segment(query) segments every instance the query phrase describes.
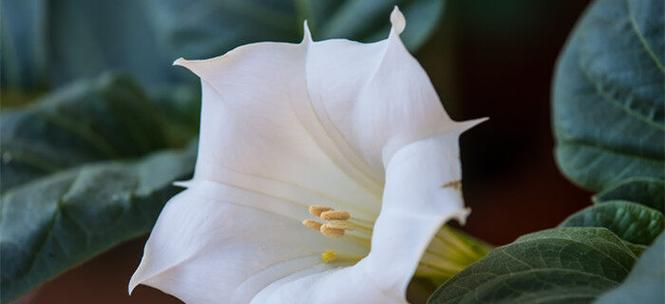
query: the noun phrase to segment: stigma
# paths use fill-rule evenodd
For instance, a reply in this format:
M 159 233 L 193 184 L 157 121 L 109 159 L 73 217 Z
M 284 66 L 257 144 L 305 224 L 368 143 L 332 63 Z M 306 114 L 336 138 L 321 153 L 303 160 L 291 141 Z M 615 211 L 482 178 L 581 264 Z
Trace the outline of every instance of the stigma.
M 324 263 L 328 264 L 335 263 L 347 263 L 352 264 L 356 263 L 362 259 L 362 258 L 363 257 L 340 254 L 337 252 L 333 250 L 325 250 L 325 251 L 321 253 L 321 259 Z
M 335 251 L 331 250 L 327 250 L 321 253 L 321 260 L 325 263 L 330 263 L 334 262 L 337 258 L 337 254 Z

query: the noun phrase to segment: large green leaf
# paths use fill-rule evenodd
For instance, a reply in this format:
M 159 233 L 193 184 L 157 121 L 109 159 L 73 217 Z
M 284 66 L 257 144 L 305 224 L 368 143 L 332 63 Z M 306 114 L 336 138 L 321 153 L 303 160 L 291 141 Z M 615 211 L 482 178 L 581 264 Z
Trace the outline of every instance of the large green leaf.
M 577 228 L 567 227 L 538 232 L 521 237 L 513 243 L 495 249 L 487 256 L 455 276 L 440 287 L 430 298 L 429 303 L 583 303 L 590 301 L 600 294 L 618 285 L 628 274 L 636 258 L 618 237 L 605 228 Z
M 613 232 L 624 240 L 635 244 L 648 245 L 662 232 L 665 227 L 665 218 L 661 212 L 639 204 L 626 201 L 611 201 L 605 203 L 591 206 L 576 213 L 567 218 L 561 225 L 563 227 L 604 227 Z
M 303 20 L 308 19 L 315 39 L 338 37 L 367 41 L 387 36 L 390 10 L 398 4 L 408 19 L 408 25 L 402 36 L 407 46 L 413 50 L 422 44 L 431 33 L 443 11 L 443 0 L 356 1 L 318 0 L 208 0 L 199 1 L 173 0 L 150 0 L 144 1 L 126 0 L 104 1 L 72 0 L 49 1 L 41 0 L 6 0 L 1 2 L 3 15 L 2 34 L 3 47 L 2 66 L 7 71 L 5 83 L 9 85 L 29 86 L 44 83 L 57 86 L 81 77 L 92 77 L 107 69 L 121 70 L 129 73 L 151 92 L 173 82 L 185 79 L 196 80 L 190 73 L 170 67 L 171 62 L 178 57 L 203 58 L 219 55 L 242 44 L 266 40 L 298 42 L 302 37 Z M 5 19 L 9 9 L 12 13 Z
M 191 148 L 185 151 L 174 151 L 160 152 L 133 162 L 104 162 L 83 166 L 30 182 L 3 193 L 0 203 L 0 247 L 1 287 L 2 291 L 0 299 L 3 303 L 16 297 L 71 267 L 121 242 L 147 233 L 151 228 L 164 203 L 179 190 L 170 184 L 177 179 L 187 177 L 193 170 L 195 149 Z
M 558 163 L 564 174 L 577 184 L 593 190 L 599 191 L 627 178 L 636 176 L 665 178 L 665 136 L 665 81 L 665 14 L 663 0 L 599 0 L 592 4 L 579 22 L 559 59 L 553 87 L 553 114 L 555 133 L 557 140 L 556 155 Z
M 95 79 L 80 81 L 62 88 L 32 104 L 3 112 L 0 121 L 0 149 L 2 157 L 2 198 L 0 204 L 0 234 L 1 302 L 14 298 L 38 284 L 120 242 L 148 232 L 165 202 L 178 190 L 170 185 L 174 180 L 185 177 L 193 171 L 195 150 L 191 148 L 185 152 L 166 151 L 167 148 L 179 146 L 186 136 L 172 136 L 177 123 L 164 115 L 133 81 L 123 76 L 105 74 Z M 162 152 L 146 157 L 158 150 Z
M 597 194 L 593 198 L 594 203 L 601 203 L 606 201 L 619 200 L 623 200 L 635 202 L 639 202 L 641 204 L 665 213 L 665 181 L 657 179 L 638 177 L 625 180 L 620 183 Z
M 166 132 L 170 125 L 156 107 L 145 96 L 142 90 L 130 80 L 121 76 L 107 74 L 96 79 L 77 82 L 45 97 L 40 101 L 25 107 L 4 111 L 0 117 L 0 151 L 2 158 L 0 165 L 2 172 L 1 179 L 3 191 L 38 177 L 48 175 L 64 169 L 99 160 L 137 157 L 152 151 L 169 147 L 168 138 Z
M 665 260 L 663 256 L 665 252 L 665 233 L 660 235 L 654 243 L 642 256 L 638 261 L 626 279 L 620 286 L 601 296 L 595 303 L 602 304 L 646 303 L 665 303 L 665 292 L 663 288 L 665 285 Z

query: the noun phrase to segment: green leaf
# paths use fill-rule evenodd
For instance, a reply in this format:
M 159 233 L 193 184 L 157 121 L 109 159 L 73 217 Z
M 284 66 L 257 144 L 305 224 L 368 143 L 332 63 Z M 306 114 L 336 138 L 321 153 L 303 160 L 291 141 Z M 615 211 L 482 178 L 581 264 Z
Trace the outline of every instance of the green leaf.
M 93 77 L 106 70 L 121 70 L 130 74 L 151 93 L 165 86 L 187 80 L 192 84 L 198 83 L 196 77 L 180 69 L 171 68 L 171 64 L 177 57 L 204 58 L 216 56 L 243 44 L 260 41 L 281 41 L 296 42 L 302 40 L 303 22 L 307 18 L 315 39 L 335 37 L 366 41 L 387 37 L 390 12 L 394 5 L 399 5 L 409 22 L 402 36 L 405 43 L 411 50 L 418 49 L 432 32 L 443 11 L 444 0 L 355 1 L 321 0 L 206 0 L 193 2 L 181 0 L 151 0 L 145 1 L 125 0 L 103 1 L 70 0 L 50 1 L 28 0 L 6 0 L 1 2 L 1 12 L 11 11 L 10 18 L 2 18 L 2 34 L 3 47 L 2 66 L 8 71 L 6 84 L 32 86 L 44 84 L 58 86 L 82 77 Z
M 613 232 L 624 240 L 635 244 L 648 245 L 662 232 L 665 227 L 665 217 L 659 211 L 646 207 L 642 205 L 626 201 L 611 201 L 605 203 L 591 206 L 580 211 L 570 216 L 559 225 L 565 227 L 604 227 Z
M 173 79 L 173 69 L 169 66 L 173 58 L 161 50 L 157 32 L 153 25 L 150 7 L 143 1 L 122 0 L 109 2 L 105 1 L 67 0 L 58 1 L 28 0 L 7 0 L 0 3 L 3 14 L 17 17 L 4 20 L 3 27 L 7 26 L 8 30 L 3 32 L 2 42 L 9 55 L 3 57 L 2 67 L 10 71 L 16 71 L 7 75 L 7 84 L 23 84 L 26 89 L 31 84 L 37 83 L 43 86 L 60 86 L 81 78 L 97 77 L 101 73 L 110 69 L 128 72 L 144 86 L 155 86 L 163 80 Z M 27 29 L 22 31 L 15 30 L 21 28 Z M 7 14 L 7 9 L 13 13 Z
M 643 245 L 639 245 L 631 243 L 627 241 L 624 241 L 624 245 L 630 249 L 636 257 L 640 257 L 645 250 L 646 250 L 647 246 Z
M 156 153 L 134 162 L 104 162 L 83 166 L 30 182 L 3 193 L 0 203 L 0 265 L 2 269 L 0 301 L 4 303 L 19 296 L 33 287 L 121 242 L 147 233 L 151 228 L 165 202 L 179 190 L 170 184 L 175 180 L 186 177 L 192 172 L 196 149 L 191 148 L 185 151 L 169 151 Z
M 0 140 L 2 196 L 0 204 L 0 266 L 2 270 L 0 303 L 15 298 L 35 286 L 73 266 L 123 241 L 148 232 L 165 202 L 178 191 L 171 183 L 193 172 L 195 148 L 184 152 L 164 150 L 178 145 L 190 135 L 186 131 L 173 136 L 173 129 L 179 124 L 166 117 L 133 81 L 126 77 L 112 74 L 105 74 L 95 79 L 80 81 L 62 88 L 34 103 L 2 112 L 0 122 Z M 157 150 L 162 152 L 146 157 Z
M 428 303 L 536 303 L 589 302 L 598 295 L 618 285 L 627 275 L 636 259 L 635 255 L 624 244 L 619 238 L 605 228 L 589 228 L 565 227 L 538 232 L 521 237 L 511 244 L 496 248 L 487 256 L 458 274 L 444 284 L 433 294 Z
M 662 290 L 665 285 L 665 261 L 662 256 L 665 251 L 665 234 L 661 234 L 654 243 L 642 256 L 637 262 L 625 281 L 618 287 L 602 295 L 595 303 L 600 304 L 648 303 L 665 303 L 665 292 Z
M 165 118 L 160 112 L 146 97 L 142 90 L 127 78 L 118 75 L 107 74 L 96 79 L 77 82 L 45 97 L 41 100 L 26 107 L 5 111 L 0 115 L 0 153 L 2 160 L 0 167 L 2 171 L 1 180 L 4 191 L 33 179 L 86 163 L 108 159 L 134 158 L 155 150 L 166 148 L 170 145 L 166 132 L 169 125 Z
M 613 200 L 623 200 L 636 202 L 659 211 L 665 214 L 665 181 L 656 179 L 648 178 L 638 177 L 625 180 L 620 183 L 597 194 L 593 198 L 594 203 L 600 203 Z
M 665 69 L 665 18 L 663 0 L 601 0 L 593 3 L 578 23 L 559 59 L 553 86 L 553 111 L 554 129 L 557 140 L 556 157 L 561 170 L 569 179 L 586 188 L 598 191 L 605 189 L 627 178 L 640 176 L 665 179 L 665 153 Z

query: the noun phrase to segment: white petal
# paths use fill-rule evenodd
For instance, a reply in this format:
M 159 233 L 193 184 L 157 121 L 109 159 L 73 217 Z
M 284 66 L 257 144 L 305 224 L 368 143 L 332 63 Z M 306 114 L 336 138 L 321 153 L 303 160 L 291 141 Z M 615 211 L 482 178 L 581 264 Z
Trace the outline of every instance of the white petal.
M 456 129 L 446 134 L 418 141 L 404 147 L 396 152 L 387 167 L 386 180 L 382 210 L 375 224 L 371 251 L 367 259 L 367 270 L 370 275 L 381 279 L 379 285 L 385 289 L 396 290 L 403 295 L 423 253 L 433 237 L 443 224 L 453 218 L 463 223 L 469 211 L 464 208 L 460 188 L 452 185 L 461 183 L 461 166 L 459 158 L 458 137 L 464 129 Z
M 139 284 L 146 284 L 160 289 L 190 303 L 212 303 L 223 297 L 231 303 L 316 303 L 353 303 L 361 299 L 371 303 L 404 303 L 405 290 L 429 241 L 443 223 L 451 218 L 463 219 L 466 213 L 458 190 L 441 186 L 460 178 L 457 139 L 462 129 L 444 135 L 412 143 L 397 152 L 388 167 L 386 187 L 382 211 L 375 225 L 371 251 L 368 257 L 352 267 L 332 269 L 320 262 L 320 252 L 329 248 L 341 248 L 350 254 L 362 254 L 362 249 L 324 238 L 301 227 L 297 219 L 307 217 L 304 210 L 276 199 L 214 183 L 196 182 L 166 205 L 147 244 L 141 265 L 132 279 L 130 289 Z
M 479 121 L 472 121 L 459 124 L 448 133 L 411 143 L 396 152 L 388 166 L 386 185 L 381 213 L 374 227 L 371 252 L 367 257 L 352 267 L 330 270 L 326 272 L 298 273 L 288 278 L 275 282 L 258 294 L 252 303 L 357 303 L 361 301 L 368 303 L 406 303 L 405 292 L 422 255 L 434 235 L 447 220 L 454 219 L 463 222 L 468 212 L 464 206 L 459 188 L 444 186 L 453 181 L 459 181 L 461 177 L 458 143 L 458 136 L 466 129 Z
M 309 94 L 316 113 L 338 146 L 348 148 L 346 154 L 353 154 L 357 157 L 350 157 L 356 166 L 363 167 L 379 180 L 383 180 L 385 165 L 396 150 L 409 143 L 444 132 L 452 128 L 454 123 L 447 115 L 427 75 L 419 64 L 409 53 L 400 40 L 398 34 L 404 27 L 404 19 L 397 8 L 391 16 L 393 28 L 388 39 L 377 43 L 365 44 L 344 40 L 328 40 L 315 43 L 309 47 L 307 54 L 307 79 Z
M 317 233 L 304 228 L 299 221 L 291 218 L 304 218 L 307 211 L 286 210 L 290 205 L 280 203 L 269 197 L 262 198 L 235 188 L 213 183 L 201 183 L 197 182 L 168 202 L 161 214 L 146 245 L 142 261 L 130 282 L 130 291 L 140 284 L 152 286 L 175 296 L 188 303 L 218 303 L 224 299 L 224 303 L 247 303 L 261 290 L 272 283 L 296 272 L 318 267 L 322 272 L 329 267 L 321 262 L 320 252 L 331 247 L 352 254 L 362 254 L 364 249 L 323 237 Z M 250 201 L 263 203 L 263 209 L 257 209 Z
M 397 304 L 406 303 L 403 296 L 393 294 L 382 289 L 374 282 L 375 278 L 369 275 L 365 270 L 365 260 L 351 267 L 339 268 L 322 272 L 311 272 L 304 275 L 297 275 L 286 280 L 278 281 L 262 291 L 253 299 L 252 304 L 307 304 L 311 303 L 324 304 L 353 303 L 368 303 Z
M 297 113 L 306 112 L 309 102 L 304 81 L 304 56 L 307 46 L 282 43 L 259 43 L 238 48 L 221 57 L 200 61 L 178 61 L 202 78 L 203 103 L 199 147 L 195 179 L 208 179 L 256 191 L 270 191 L 265 187 L 266 183 L 289 185 L 290 198 L 299 200 L 303 204 L 327 204 L 337 207 L 351 206 L 361 217 L 370 218 L 375 217 L 379 209 L 380 187 L 370 191 L 362 185 L 336 162 L 332 148 L 324 146 L 303 126 Z M 319 201 L 309 201 L 313 196 L 299 197 L 300 193 L 316 193 Z

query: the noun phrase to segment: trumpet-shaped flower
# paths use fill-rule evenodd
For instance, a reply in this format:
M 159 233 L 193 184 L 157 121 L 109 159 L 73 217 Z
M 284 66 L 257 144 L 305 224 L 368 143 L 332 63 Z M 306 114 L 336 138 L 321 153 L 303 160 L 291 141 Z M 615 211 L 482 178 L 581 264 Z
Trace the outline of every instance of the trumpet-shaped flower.
M 139 284 L 152 286 L 191 303 L 404 303 L 406 287 L 415 273 L 430 276 L 445 276 L 460 270 L 442 255 L 456 245 L 445 236 L 453 232 L 439 229 L 451 218 L 463 222 L 468 213 L 461 198 L 461 173 L 458 143 L 458 135 L 480 121 L 454 122 L 446 113 L 426 73 L 402 44 L 399 35 L 406 25 L 403 15 L 396 8 L 391 15 L 392 28 L 387 40 L 366 44 L 338 39 L 313 42 L 305 25 L 305 37 L 300 44 L 266 42 L 242 46 L 222 56 L 205 60 L 177 60 L 175 64 L 186 67 L 201 78 L 203 102 L 198 156 L 194 177 L 184 185 L 187 189 L 170 200 L 164 208 L 146 244 L 143 258 L 130 283 L 130 291 Z

